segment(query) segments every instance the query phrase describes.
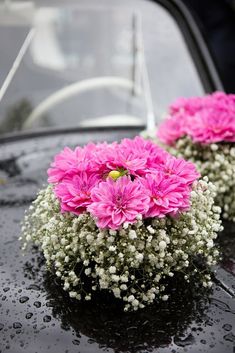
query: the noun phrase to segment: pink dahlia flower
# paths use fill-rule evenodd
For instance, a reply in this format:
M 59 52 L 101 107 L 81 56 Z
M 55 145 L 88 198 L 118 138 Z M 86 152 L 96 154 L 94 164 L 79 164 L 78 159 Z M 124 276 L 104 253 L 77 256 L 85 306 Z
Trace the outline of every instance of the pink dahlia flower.
M 187 135 L 192 138 L 193 142 L 198 142 L 202 144 L 207 144 L 225 141 L 231 142 L 235 142 L 235 94 L 226 94 L 222 92 L 215 92 L 214 94 L 203 96 L 205 97 L 180 98 L 169 107 L 170 115 L 160 126 L 157 134 L 160 140 L 164 143 L 171 145 L 182 136 Z
M 133 139 L 123 139 L 118 148 L 116 157 L 115 162 L 116 166 L 128 170 L 129 174 L 136 175 L 136 174 L 144 172 L 146 167 L 147 159 L 150 153 L 146 147 L 145 149 L 144 142 L 143 144 L 144 139 L 140 137 L 136 137 L 132 140 Z
M 111 144 L 105 143 L 103 143 L 95 145 L 97 147 L 92 151 L 92 155 L 91 158 L 93 162 L 92 166 L 94 171 L 101 175 L 101 177 L 105 178 L 111 170 L 114 170 L 116 166 L 115 160 L 116 160 L 117 153 L 119 146 L 116 142 L 115 142 Z
M 208 96 L 203 96 L 205 97 L 197 97 L 183 98 L 179 98 L 169 106 L 169 111 L 171 116 L 177 114 L 181 114 L 181 116 L 192 116 L 197 112 L 202 109 L 205 105 Z
M 76 147 L 74 151 L 67 147 L 65 147 L 63 151 L 56 155 L 53 162 L 48 170 L 48 183 L 56 183 L 60 182 L 66 178 L 71 178 L 71 176 L 78 174 L 82 171 L 85 171 L 89 173 L 95 172 L 100 175 L 107 173 L 112 169 L 109 165 L 114 160 L 116 143 L 110 145 L 106 143 L 101 144 L 97 144 L 89 143 L 84 148 Z
M 186 134 L 186 126 L 187 120 L 185 115 L 181 114 L 177 114 L 176 116 L 168 116 L 165 121 L 162 122 L 159 126 L 157 133 L 158 138 L 164 143 L 168 145 L 172 145 L 175 141 L 182 137 Z
M 54 161 L 51 165 L 47 172 L 49 177 L 48 180 L 49 183 L 57 183 L 63 180 L 68 177 L 70 177 L 82 171 L 92 172 L 94 168 L 93 167 L 93 162 L 92 155 L 93 151 L 92 148 L 96 145 L 88 144 L 86 147 L 82 148 L 78 146 L 73 151 L 69 147 L 65 147 L 60 153 L 55 156 Z
M 60 153 L 55 156 L 54 161 L 51 165 L 51 169 L 50 167 L 47 172 L 48 174 L 48 182 L 51 183 L 56 183 L 64 179 L 66 176 L 75 174 L 77 170 L 78 160 L 79 156 L 82 152 L 82 148 L 78 147 L 74 151 L 69 148 L 70 147 L 65 147 Z
M 61 209 L 62 212 L 71 212 L 78 215 L 86 211 L 87 207 L 91 202 L 91 192 L 94 187 L 100 182 L 100 178 L 95 174 L 90 174 L 86 172 L 82 172 L 78 175 L 71 176 L 71 179 L 67 179 L 56 185 L 54 189 L 55 194 L 60 201 Z
M 177 158 L 169 154 L 168 154 L 165 159 L 165 163 L 158 166 L 158 170 L 163 172 L 165 175 L 172 176 L 177 176 L 181 181 L 182 182 L 188 185 L 190 185 L 196 180 L 200 177 L 200 173 L 197 172 L 196 166 L 192 163 L 180 158 Z
M 154 168 L 159 164 L 163 163 L 167 152 L 165 151 L 154 143 L 141 137 L 138 136 L 133 139 L 123 139 L 119 146 L 115 161 L 117 167 L 121 167 L 127 170 L 129 175 L 142 176 L 149 172 L 149 169 Z
M 128 150 L 129 153 L 134 155 L 140 158 L 141 157 L 146 159 L 149 158 L 154 157 L 158 152 L 160 148 L 156 144 L 149 140 L 147 140 L 137 135 L 134 139 L 130 139 L 126 138 L 121 141 L 120 146 L 120 151 L 127 150 Z
M 91 195 L 92 203 L 89 205 L 88 210 L 97 221 L 98 227 L 105 228 L 118 229 L 124 222 L 133 223 L 135 222 L 138 215 L 143 214 L 148 210 L 149 202 L 149 198 L 146 194 L 146 192 L 138 180 L 132 181 L 128 176 L 123 176 L 115 181 L 109 178 L 104 182 L 102 182 L 92 190 Z
M 235 113 L 232 115 L 225 111 L 220 111 L 219 113 L 217 109 L 206 109 L 196 114 L 194 119 L 194 123 L 188 127 L 188 135 L 190 135 L 193 141 L 205 144 L 220 142 L 222 141 L 235 142 Z
M 173 176 L 167 176 L 159 171 L 158 173 L 152 174 L 147 175 L 145 179 L 143 178 L 141 181 L 147 193 L 150 198 L 149 208 L 145 214 L 145 217 L 157 217 L 161 218 L 168 214 L 177 215 L 179 212 L 188 210 L 190 206 L 190 188 L 179 180 Z

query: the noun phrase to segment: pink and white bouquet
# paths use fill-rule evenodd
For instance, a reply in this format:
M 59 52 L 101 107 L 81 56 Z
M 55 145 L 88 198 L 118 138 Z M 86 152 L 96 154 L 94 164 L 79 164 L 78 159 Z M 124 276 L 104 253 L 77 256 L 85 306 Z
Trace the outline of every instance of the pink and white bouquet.
M 170 152 L 178 157 L 187 159 L 196 165 L 202 176 L 208 176 L 209 180 L 213 182 L 217 189 L 216 203 L 223 208 L 223 218 L 235 221 L 235 95 L 218 92 L 203 97 L 183 98 L 179 99 L 169 107 L 169 114 L 165 121 L 162 122 L 158 128 L 157 134 L 158 138 Z
M 158 299 L 166 300 L 170 294 L 166 284 L 168 277 L 172 277 L 177 272 L 183 273 L 186 281 L 199 270 L 195 262 L 196 257 L 203 258 L 209 267 L 215 263 L 219 253 L 214 247 L 214 240 L 221 229 L 220 208 L 214 205 L 215 187 L 207 178 L 201 179 L 194 164 L 183 159 L 174 157 L 151 141 L 137 137 L 133 139 L 125 139 L 120 142 L 95 144 L 91 143 L 82 148 L 77 146 L 74 150 L 67 147 L 56 156 L 48 171 L 48 186 L 40 192 L 26 214 L 23 229 L 24 248 L 31 241 L 40 247 L 45 257 L 48 267 L 54 270 L 56 275 L 61 278 L 64 288 L 73 298 L 90 300 L 96 291 L 106 290 L 125 302 L 125 310 L 142 308 Z M 204 286 L 211 286 L 209 273 L 204 271 L 201 277 Z

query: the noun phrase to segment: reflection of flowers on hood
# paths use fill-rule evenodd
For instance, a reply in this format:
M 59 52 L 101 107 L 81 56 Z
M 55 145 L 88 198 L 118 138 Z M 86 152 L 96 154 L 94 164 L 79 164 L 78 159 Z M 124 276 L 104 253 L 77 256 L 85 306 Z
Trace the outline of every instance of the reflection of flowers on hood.
M 101 228 L 109 228 L 116 229 L 126 222 L 133 223 L 139 218 L 163 217 L 167 214 L 175 215 L 189 208 L 189 200 L 192 183 L 200 176 L 193 164 L 182 159 L 175 158 L 152 142 L 139 137 L 134 139 L 123 139 L 120 144 L 88 144 L 83 148 L 77 147 L 74 151 L 66 148 L 56 156 L 48 172 L 48 181 L 54 184 L 54 192 L 60 202 L 62 212 L 70 212 L 77 215 L 87 211 L 97 220 L 97 225 Z
M 171 105 L 169 109 L 169 116 L 159 127 L 157 135 L 162 142 L 170 145 L 175 143 L 180 138 L 186 135 L 190 137 L 195 142 L 203 144 L 207 144 L 219 142 L 235 142 L 235 94 L 226 94 L 221 92 L 217 92 L 203 97 L 181 98 Z
M 44 280 L 43 284 L 46 290 L 48 306 L 52 307 L 52 314 L 56 320 L 60 320 L 63 326 L 76 332 L 77 336 L 82 336 L 86 339 L 90 339 L 89 344 L 96 352 L 98 344 L 102 348 L 100 351 L 112 349 L 115 352 L 129 352 L 133 353 L 157 351 L 160 347 L 164 349 L 171 347 L 173 341 L 181 346 L 185 344 L 185 331 L 190 327 L 197 327 L 199 331 L 202 325 L 205 325 L 208 320 L 208 312 L 204 315 L 208 305 L 210 291 L 201 285 L 196 275 L 193 281 L 182 286 L 184 280 L 183 276 L 177 276 L 170 279 L 171 296 L 167 302 L 162 302 L 145 309 L 135 312 L 125 313 L 122 311 L 118 301 L 114 301 L 106 292 L 105 295 L 97 294 L 97 298 L 93 299 L 92 304 L 84 302 L 80 303 L 71 299 L 62 291 L 61 287 L 50 273 L 44 273 L 40 267 L 41 275 Z M 214 327 L 206 326 L 213 333 Z M 213 313 L 210 313 L 210 317 L 213 321 Z M 36 266 L 32 261 L 32 269 Z M 139 329 L 141 326 L 141 335 Z M 197 332 L 195 329 L 195 336 Z

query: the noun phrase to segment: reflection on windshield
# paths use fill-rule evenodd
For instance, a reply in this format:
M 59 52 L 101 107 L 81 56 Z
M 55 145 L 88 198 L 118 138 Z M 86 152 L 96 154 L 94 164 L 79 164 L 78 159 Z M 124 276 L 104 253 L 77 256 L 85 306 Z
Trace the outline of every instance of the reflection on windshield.
M 35 30 L 24 52 L 0 102 L 0 132 L 51 126 L 105 126 L 130 125 L 139 126 L 146 125 L 149 129 L 153 129 L 154 124 L 164 113 L 168 104 L 178 96 L 199 95 L 203 93 L 203 89 L 181 33 L 174 20 L 161 6 L 150 2 L 138 0 L 121 1 L 117 2 L 105 0 L 98 2 L 90 0 L 77 4 L 63 3 L 58 6 L 49 4 L 47 6 L 31 7 L 31 14 L 23 25 L 20 11 L 8 10 L 4 25 L 6 34 L 2 37 L 3 44 L 8 41 L 7 32 L 16 33 L 23 31 L 27 34 L 21 39 L 21 49 L 31 29 Z M 6 9 L 0 7 L 0 29 L 1 31 L 3 13 Z M 16 108 L 20 117 L 16 124 L 13 117 Z M 22 103 L 27 101 L 30 107 L 27 111 Z
M 30 102 L 26 99 L 23 99 L 11 105 L 6 113 L 5 117 L 2 121 L 0 125 L 0 133 L 5 133 L 9 131 L 17 131 L 21 130 L 24 123 L 27 118 L 30 114 L 32 110 L 32 107 Z

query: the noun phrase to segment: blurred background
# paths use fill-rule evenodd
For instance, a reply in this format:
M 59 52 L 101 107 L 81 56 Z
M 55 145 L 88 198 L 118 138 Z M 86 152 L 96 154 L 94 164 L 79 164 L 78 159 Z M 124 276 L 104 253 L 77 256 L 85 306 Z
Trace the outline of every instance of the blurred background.
M 226 92 L 231 93 L 235 93 L 235 0 L 182 0 L 194 17 L 207 43 L 215 62 L 223 83 Z
M 58 129 L 116 126 L 135 126 L 152 130 L 165 113 L 169 104 L 179 96 L 196 96 L 219 89 L 235 93 L 235 44 L 234 40 L 235 14 L 234 0 L 163 0 L 159 1 L 141 0 L 60 0 L 14 1 L 6 0 L 0 3 L 0 134 Z

